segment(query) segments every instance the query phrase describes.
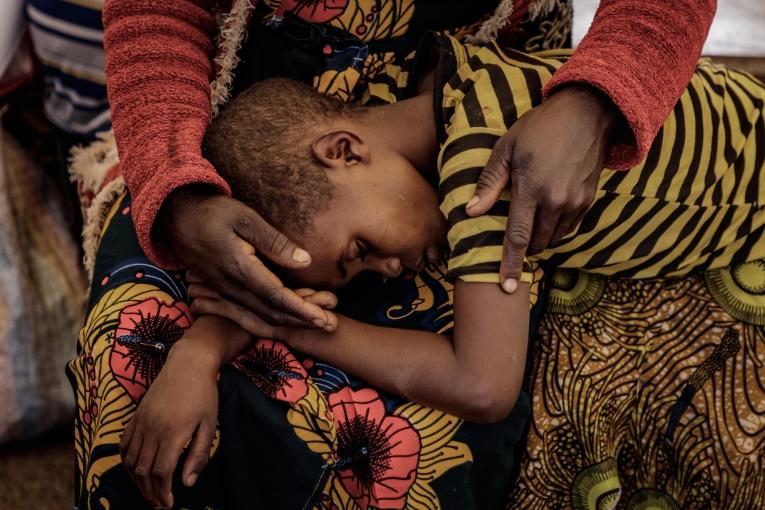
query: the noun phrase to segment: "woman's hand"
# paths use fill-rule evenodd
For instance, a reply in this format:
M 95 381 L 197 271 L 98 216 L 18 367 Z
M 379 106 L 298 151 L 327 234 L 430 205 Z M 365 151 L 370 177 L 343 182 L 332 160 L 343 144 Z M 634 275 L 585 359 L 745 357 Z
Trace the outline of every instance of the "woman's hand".
M 467 211 L 470 216 L 480 216 L 492 207 L 504 189 L 510 185 L 511 200 L 500 273 L 504 291 L 511 293 L 517 289 L 522 270 L 524 256 L 540 252 L 559 241 L 563 236 L 574 229 L 590 206 L 595 196 L 609 136 L 618 118 L 618 111 L 606 96 L 586 85 L 570 85 L 558 91 L 542 104 L 523 115 L 496 144 L 489 161 L 479 178 L 475 197 L 469 202 Z
M 124 466 L 136 483 L 147 502 L 155 507 L 169 508 L 173 506 L 172 480 L 180 455 L 188 444 L 188 453 L 182 469 L 182 480 L 185 485 L 192 486 L 208 461 L 216 429 L 218 406 L 217 376 L 220 364 L 216 356 L 206 356 L 205 350 L 192 347 L 193 336 L 199 336 L 198 341 L 207 340 L 204 328 L 195 330 L 196 322 L 173 347 L 162 370 L 143 398 L 134 416 L 126 428 L 120 443 L 120 452 Z
M 187 277 L 189 295 L 192 300 L 192 309 L 195 314 L 213 315 L 225 318 L 235 323 L 245 331 L 257 338 L 268 338 L 284 340 L 286 328 L 270 325 L 257 315 L 242 306 L 223 297 L 214 289 L 208 286 L 197 274 L 190 272 Z M 311 289 L 298 289 L 294 292 L 307 302 L 327 310 L 333 309 L 338 303 L 335 295 L 326 291 L 315 291 Z M 331 314 L 328 325 L 332 332 L 336 329 L 338 320 L 336 314 Z
M 302 298 L 284 285 L 263 263 L 257 255 L 264 256 L 282 267 L 297 269 L 310 266 L 310 255 L 268 224 L 260 215 L 239 201 L 220 195 L 212 195 L 189 188 L 181 188 L 171 194 L 160 212 L 155 234 L 168 244 L 174 254 L 222 295 L 273 325 L 283 325 L 324 328 L 330 331 L 336 320 L 331 313 Z

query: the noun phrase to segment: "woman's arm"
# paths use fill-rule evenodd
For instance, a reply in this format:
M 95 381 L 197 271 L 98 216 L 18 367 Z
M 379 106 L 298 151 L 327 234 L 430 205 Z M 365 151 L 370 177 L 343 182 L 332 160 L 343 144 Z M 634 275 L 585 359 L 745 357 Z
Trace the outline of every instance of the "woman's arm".
M 273 228 L 252 209 L 228 197 L 231 189 L 201 153 L 201 143 L 211 115 L 209 80 L 212 74 L 212 38 L 216 25 L 211 11 L 213 4 L 222 7 L 229 2 L 218 0 L 107 0 L 104 9 L 106 76 L 116 142 L 119 150 L 121 169 L 133 198 L 132 215 L 141 247 L 152 261 L 164 267 L 190 267 L 212 282 L 218 290 L 274 323 L 323 327 L 330 327 L 335 318 L 299 298 L 263 265 L 257 256 L 265 256 L 280 266 L 296 269 L 310 265 L 310 256 Z M 155 233 L 167 249 L 160 249 L 151 236 Z
M 106 0 L 103 13 L 106 77 L 114 131 L 120 157 L 121 171 L 133 196 L 132 213 L 141 247 L 151 259 L 167 266 L 177 262 L 152 244 L 151 233 L 155 218 L 164 200 L 173 190 L 188 184 L 202 184 L 220 193 L 231 194 L 228 186 L 201 154 L 201 142 L 211 114 L 209 81 L 212 74 L 212 39 L 216 25 L 211 9 L 216 0 Z
M 610 168 L 629 168 L 638 164 L 645 156 L 662 124 L 688 84 L 700 55 L 716 10 L 716 0 L 603 0 L 600 4 L 590 28 L 569 61 L 560 68 L 546 85 L 544 91 L 546 98 L 570 84 L 586 84 L 606 95 L 619 111 L 626 122 L 611 140 L 607 149 L 605 165 Z
M 169 508 L 173 506 L 172 479 L 182 452 L 188 448 L 188 453 L 183 463 L 182 482 L 191 487 L 209 460 L 211 446 L 215 433 L 218 408 L 217 375 L 221 365 L 231 360 L 249 345 L 251 337 L 235 324 L 221 317 L 200 316 L 172 348 L 162 369 L 145 394 L 123 434 L 120 444 L 120 453 L 125 467 L 132 476 L 143 496 L 154 507 Z
M 690 80 L 715 12 L 716 0 L 603 0 L 588 33 L 568 62 L 558 69 L 544 88 L 545 102 L 525 114 L 495 146 L 492 156 L 478 180 L 476 194 L 468 209 L 471 216 L 478 216 L 490 209 L 509 182 L 513 182 L 511 206 L 500 273 L 504 287 L 511 293 L 516 288 L 524 256 L 540 252 L 556 243 L 576 226 L 593 201 L 602 167 L 626 169 L 637 165 L 646 155 L 658 131 Z
M 371 326 L 342 316 L 336 330 L 332 333 L 296 328 L 271 327 L 253 314 L 233 303 L 223 300 L 213 291 L 201 285 L 191 286 L 189 291 L 194 299 L 193 307 L 196 312 L 219 314 L 237 323 L 253 335 L 280 339 L 296 350 L 330 363 L 357 376 L 382 389 L 474 422 L 493 422 L 504 418 L 514 405 L 521 387 L 528 339 L 528 285 L 512 295 L 505 294 L 496 284 L 457 282 L 454 293 L 454 325 L 453 339 L 430 332 Z M 317 300 L 318 304 L 327 307 L 328 303 Z

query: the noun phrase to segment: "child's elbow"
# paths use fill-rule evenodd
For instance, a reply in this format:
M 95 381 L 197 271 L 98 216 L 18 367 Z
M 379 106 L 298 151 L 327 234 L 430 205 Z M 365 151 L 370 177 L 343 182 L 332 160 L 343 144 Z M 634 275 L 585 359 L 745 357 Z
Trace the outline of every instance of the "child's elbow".
M 519 397 L 520 389 L 517 384 L 498 384 L 494 382 L 477 383 L 471 388 L 464 403 L 465 412 L 463 418 L 472 422 L 486 424 L 500 422 L 509 415 Z

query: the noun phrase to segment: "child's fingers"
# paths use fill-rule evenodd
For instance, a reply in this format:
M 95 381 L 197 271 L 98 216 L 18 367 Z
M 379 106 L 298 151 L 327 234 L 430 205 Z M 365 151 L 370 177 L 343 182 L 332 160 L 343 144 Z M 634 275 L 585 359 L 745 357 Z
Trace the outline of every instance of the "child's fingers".
M 294 292 L 300 297 L 305 299 L 306 298 L 316 293 L 317 292 L 313 289 L 307 288 L 298 288 L 300 289 L 295 289 Z
M 126 459 L 128 452 L 134 433 L 136 420 L 133 417 L 129 422 L 124 431 L 119 445 L 121 458 L 126 468 L 128 468 L 128 466 L 126 462 Z M 134 467 L 134 462 L 129 468 L 131 469 Z M 134 460 L 137 460 L 137 457 L 134 457 Z
M 305 300 L 314 304 L 326 310 L 333 309 L 337 306 L 337 298 L 333 293 L 326 291 L 318 291 L 306 297 Z M 323 329 L 328 332 L 332 332 L 336 330 L 338 325 L 338 316 L 333 313 L 327 313 L 327 323 Z
M 332 292 L 326 291 L 316 291 L 312 289 L 304 288 L 296 289 L 295 292 L 297 294 L 308 302 L 321 307 L 324 309 L 334 309 L 337 305 L 337 298 Z
M 149 504 L 155 507 L 160 506 L 160 502 L 156 496 L 151 478 L 151 471 L 158 447 L 157 442 L 150 436 L 144 436 L 140 452 L 133 473 L 135 479 L 143 496 Z
M 278 297 L 272 297 L 270 301 L 263 299 L 245 288 L 237 287 L 238 288 L 229 287 L 227 291 L 221 289 L 224 299 L 231 300 L 244 307 L 270 324 L 277 325 L 283 325 L 293 327 L 311 327 L 311 324 L 297 318 L 297 316 L 282 310 L 273 304 L 278 302 Z M 299 300 L 303 308 L 312 308 L 322 312 L 322 320 L 312 323 L 316 328 L 326 323 L 326 317 L 327 313 L 323 311 L 318 307 L 311 305 L 295 294 L 292 290 L 288 290 L 288 293 L 293 296 L 295 300 Z
M 323 329 L 325 332 L 332 333 L 337 329 L 339 321 L 337 314 L 328 314 L 328 321 L 326 325 Z
M 336 296 L 332 292 L 324 291 L 319 291 L 306 298 L 306 300 L 323 308 L 324 309 L 334 309 L 337 305 L 337 300 Z
M 183 482 L 188 488 L 195 484 L 199 474 L 209 461 L 210 451 L 216 430 L 215 423 L 209 423 L 204 419 L 200 424 L 195 433 L 190 446 L 189 451 L 182 470 L 182 478 Z
M 187 437 L 180 435 L 176 435 L 173 437 L 165 440 L 160 443 L 151 473 L 151 477 L 155 493 L 160 503 L 164 507 L 169 508 L 173 507 L 172 483 L 172 477 L 183 449 Z
M 275 333 L 274 327 L 270 325 L 247 309 L 229 301 L 205 298 L 196 298 L 192 303 L 192 311 L 196 314 L 200 315 L 205 314 L 217 315 L 228 319 L 236 323 L 243 329 L 256 337 L 273 338 Z
M 307 288 L 295 289 L 295 293 L 307 302 L 320 307 L 325 310 L 329 310 L 334 309 L 337 305 L 337 298 L 333 293 L 326 291 L 317 291 Z M 321 328 L 327 332 L 332 332 L 336 330 L 338 323 L 338 318 L 336 314 L 332 313 L 327 313 L 327 319 L 326 324 Z

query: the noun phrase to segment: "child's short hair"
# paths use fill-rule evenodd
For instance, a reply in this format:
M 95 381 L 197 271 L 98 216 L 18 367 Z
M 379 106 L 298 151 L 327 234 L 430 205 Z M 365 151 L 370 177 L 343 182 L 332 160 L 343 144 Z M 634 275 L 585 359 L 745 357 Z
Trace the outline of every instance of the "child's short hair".
M 327 121 L 347 115 L 353 107 L 322 95 L 311 88 L 293 80 L 278 78 L 256 83 L 233 99 L 213 121 L 206 134 L 204 145 L 204 154 L 233 189 L 234 197 L 257 210 L 270 224 L 291 234 L 304 234 L 316 213 L 331 198 L 332 188 L 324 169 L 313 155 L 311 145 L 318 132 L 316 128 Z

